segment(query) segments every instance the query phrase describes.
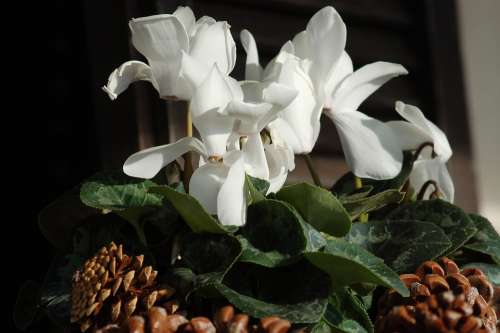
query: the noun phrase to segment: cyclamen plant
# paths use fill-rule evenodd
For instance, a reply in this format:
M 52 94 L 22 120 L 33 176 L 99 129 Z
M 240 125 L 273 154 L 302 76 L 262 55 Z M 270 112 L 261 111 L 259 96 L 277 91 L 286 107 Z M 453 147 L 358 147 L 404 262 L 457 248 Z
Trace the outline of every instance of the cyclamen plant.
M 236 46 L 227 23 L 205 16 L 197 20 L 189 7 L 180 7 L 173 13 L 130 20 L 133 45 L 149 62 L 128 61 L 112 72 L 104 90 L 113 101 L 135 81 L 148 80 L 162 99 L 188 101 L 187 114 L 200 138 L 190 135 L 172 143 L 135 152 L 124 163 L 122 172 L 101 172 L 80 184 L 76 196 L 73 190 L 42 211 L 39 224 L 43 233 L 60 252 L 41 286 L 30 280 L 20 291 L 15 316 L 17 327 L 27 328 L 42 310 L 62 327 L 83 331 L 110 332 L 114 329 L 130 332 L 133 327 L 164 327 L 167 332 L 232 331 L 232 307 L 216 312 L 215 326 L 205 321 L 201 330 L 199 315 L 210 316 L 217 306 L 229 303 L 246 314 L 244 326 L 254 321 L 261 331 L 297 329 L 314 332 L 394 332 L 386 323 L 401 319 L 406 325 L 414 326 L 403 308 L 387 309 L 388 295 L 398 295 L 398 302 L 419 302 L 423 296 L 414 292 L 428 287 L 428 297 L 441 297 L 427 276 L 438 272 L 428 261 L 447 256 L 463 267 L 475 267 L 475 273 L 461 271 L 477 293 L 464 295 L 454 289 L 455 297 L 465 297 L 486 310 L 464 313 L 453 324 L 453 329 L 474 326 L 477 332 L 490 332 L 494 298 L 488 294 L 500 281 L 500 238 L 488 220 L 453 206 L 454 186 L 445 164 L 453 154 L 445 134 L 416 107 L 396 100 L 394 109 L 404 120 L 382 122 L 359 111 L 361 103 L 389 80 L 409 73 L 402 65 L 379 61 L 356 69 L 345 49 L 347 32 L 343 20 L 333 7 L 322 8 L 310 19 L 305 30 L 295 35 L 264 68 L 260 63 L 256 40 L 247 29 L 239 35 L 246 54 L 245 80 L 239 82 L 230 76 L 236 61 Z M 312 165 L 308 163 L 315 185 L 304 183 L 285 185 L 288 172 L 295 168 L 294 156 L 312 152 L 320 132 L 320 119 L 323 114 L 330 118 L 338 132 L 350 172 L 339 178 L 330 190 L 322 187 Z M 451 322 L 440 312 L 427 319 L 429 332 Z M 444 260 L 443 281 L 460 270 L 453 261 Z M 198 153 L 197 168 L 192 172 L 192 153 Z M 377 309 L 377 300 L 386 289 L 382 302 L 387 308 Z M 397 274 L 412 272 L 418 267 L 416 278 Z M 413 303 L 424 317 L 428 311 Z M 483 286 L 477 286 L 479 271 L 482 275 Z M 124 251 L 145 256 L 128 257 Z

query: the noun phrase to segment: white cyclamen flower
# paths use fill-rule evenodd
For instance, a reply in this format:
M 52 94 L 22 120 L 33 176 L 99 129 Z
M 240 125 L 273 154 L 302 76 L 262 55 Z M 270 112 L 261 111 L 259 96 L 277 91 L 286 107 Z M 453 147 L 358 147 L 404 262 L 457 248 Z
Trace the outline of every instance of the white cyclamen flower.
M 396 134 L 401 145 L 406 150 L 416 150 L 424 144 L 430 142 L 433 146 L 433 156 L 425 150 L 422 151 L 414 164 L 413 169 L 410 175 L 410 183 L 418 192 L 427 181 L 432 180 L 438 184 L 442 198 L 450 202 L 454 202 L 454 185 L 445 163 L 452 157 L 452 151 L 449 142 L 443 131 L 425 117 L 421 110 L 414 106 L 398 101 L 396 104 L 396 111 L 407 121 L 391 121 L 387 123 L 393 130 Z
M 273 156 L 267 156 L 273 153 L 271 151 L 266 154 L 264 145 L 261 136 L 261 131 L 285 108 L 294 100 L 297 95 L 297 91 L 279 83 L 269 83 L 254 81 L 242 81 L 240 85 L 242 92 L 242 99 L 236 99 L 230 102 L 223 112 L 236 120 L 232 140 L 237 140 L 231 146 L 242 151 L 245 159 L 247 172 L 250 176 L 266 180 L 270 180 L 270 169 L 268 163 L 268 158 L 277 159 Z
M 358 111 L 360 104 L 390 79 L 407 73 L 406 69 L 398 64 L 383 62 L 377 62 L 366 65 L 353 72 L 352 61 L 345 52 L 341 60 L 338 64 L 336 69 L 339 73 L 340 80 L 332 86 L 333 90 L 325 105 L 324 112 L 334 123 L 340 138 L 347 163 L 355 175 L 362 178 L 383 179 L 394 178 L 401 170 L 403 158 L 402 148 L 391 128 L 382 122 Z
M 235 122 L 231 117 L 223 115 L 221 111 L 235 98 L 233 88 L 216 64 L 206 79 L 196 90 L 191 103 L 191 109 L 193 120 L 203 141 L 190 137 L 184 138 L 174 143 L 147 149 L 134 154 L 127 159 L 123 167 L 124 172 L 128 175 L 141 178 L 152 178 L 164 167 L 182 155 L 190 151 L 198 152 L 203 159 L 204 163 L 194 171 L 189 184 L 189 193 L 199 201 L 210 214 L 216 214 L 223 225 L 244 225 L 246 217 L 245 166 L 243 155 L 240 151 L 227 152 L 226 146 Z
M 185 70 L 196 70 L 199 78 L 198 84 L 202 82 L 215 63 L 224 74 L 229 74 L 234 67 L 236 59 L 236 47 L 230 32 L 230 25 L 226 22 L 216 22 L 213 18 L 205 16 L 196 21 L 193 13 L 189 7 L 180 7 L 172 14 L 165 14 L 146 17 L 131 20 L 129 24 L 132 35 L 132 42 L 134 46 L 148 61 L 149 65 L 139 61 L 128 61 L 112 72 L 104 89 L 111 99 L 115 99 L 121 93 L 133 82 L 140 80 L 150 81 L 162 98 L 171 98 L 188 100 L 192 97 L 193 89 L 187 82 L 183 74 Z

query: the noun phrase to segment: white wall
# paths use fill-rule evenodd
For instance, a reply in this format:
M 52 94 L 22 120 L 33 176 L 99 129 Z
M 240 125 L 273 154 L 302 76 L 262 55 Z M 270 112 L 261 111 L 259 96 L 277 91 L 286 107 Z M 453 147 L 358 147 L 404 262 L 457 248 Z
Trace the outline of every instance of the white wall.
M 479 208 L 481 214 L 490 219 L 500 232 L 500 18 L 500 0 L 457 0 L 459 25 L 466 90 L 466 97 L 468 101 L 472 137 Z

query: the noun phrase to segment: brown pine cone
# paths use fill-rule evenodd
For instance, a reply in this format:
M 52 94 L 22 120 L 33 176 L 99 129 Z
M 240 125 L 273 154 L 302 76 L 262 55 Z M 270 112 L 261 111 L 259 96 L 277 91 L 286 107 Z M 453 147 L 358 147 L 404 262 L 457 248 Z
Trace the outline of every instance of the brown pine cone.
M 175 292 L 171 287 L 159 287 L 156 278 L 158 273 L 149 266 L 143 266 L 144 255 L 140 255 L 133 258 L 123 253 L 123 245 L 118 246 L 112 242 L 107 247 L 103 247 L 95 256 L 87 260 L 81 269 L 75 272 L 73 279 L 72 295 L 71 322 L 79 325 L 81 332 L 87 331 L 91 327 L 100 326 L 104 323 L 119 324 L 141 309 L 149 310 L 157 301 L 171 296 Z
M 465 269 L 460 271 L 456 263 L 444 256 L 439 263 L 431 261 L 425 262 L 419 266 L 414 274 L 401 274 L 400 278 L 410 290 L 411 297 L 403 298 L 393 290 L 388 290 L 380 299 L 378 303 L 378 313 L 375 328 L 377 333 L 403 332 L 414 333 L 434 332 L 439 333 L 451 332 L 462 333 L 496 333 L 497 316 L 494 309 L 491 305 L 494 298 L 494 288 L 480 269 Z
M 129 318 L 122 326 L 116 325 L 108 325 L 94 333 L 286 333 L 291 331 L 291 324 L 289 321 L 273 316 L 262 318 L 258 323 L 251 325 L 249 316 L 245 314 L 235 314 L 234 306 L 228 305 L 219 309 L 215 315 L 213 321 L 206 317 L 194 317 L 189 320 L 184 316 L 178 313 L 171 314 L 165 307 L 152 307 L 146 314 Z M 301 333 L 304 331 L 296 330 L 297 333 Z

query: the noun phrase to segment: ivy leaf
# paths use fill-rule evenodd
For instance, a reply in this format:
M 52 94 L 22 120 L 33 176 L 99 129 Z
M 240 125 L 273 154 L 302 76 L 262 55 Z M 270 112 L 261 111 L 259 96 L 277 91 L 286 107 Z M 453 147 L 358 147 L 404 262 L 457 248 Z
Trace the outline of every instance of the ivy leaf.
M 305 251 L 314 251 L 326 244 L 320 233 L 306 223 L 293 207 L 286 203 L 278 200 L 270 199 L 268 200 L 260 201 L 249 206 L 247 213 L 247 223 L 241 229 L 241 234 L 240 239 L 244 238 L 243 244 L 244 248 L 240 261 L 253 262 L 268 267 L 286 264 Z
M 213 282 L 220 282 L 227 272 L 236 261 L 242 252 L 242 248 L 240 242 L 234 236 L 223 234 L 195 233 L 188 233 L 182 237 L 180 253 L 181 255 L 181 265 L 190 269 L 197 275 L 197 279 L 200 280 L 200 284 L 205 284 Z
M 306 258 L 312 263 L 319 268 L 330 274 L 332 280 L 335 287 L 338 288 L 358 283 L 371 283 L 384 286 L 389 288 L 393 288 L 403 296 L 409 296 L 408 291 L 404 284 L 400 281 L 399 276 L 392 270 L 384 264 L 383 260 L 375 256 L 371 253 L 358 245 L 349 243 L 344 240 L 338 239 L 329 239 L 323 252 L 310 252 L 305 254 Z
M 476 229 L 470 217 L 458 207 L 445 201 L 438 199 L 433 200 L 423 200 L 401 205 L 390 213 L 387 218 L 393 220 L 416 220 L 430 222 L 434 223 L 443 229 L 445 233 L 451 241 L 452 245 L 443 255 L 451 254 L 463 246 L 475 233 Z
M 24 282 L 19 291 L 17 297 L 14 309 L 13 317 L 14 323 L 17 329 L 24 331 L 32 324 L 36 317 L 39 311 L 40 297 L 40 284 L 31 280 L 27 280 L 29 281 Z
M 223 283 L 215 285 L 216 289 L 232 304 L 249 315 L 258 318 L 273 315 L 286 319 L 294 323 L 314 323 L 319 321 L 323 315 L 327 304 L 330 291 L 330 282 L 328 276 L 305 260 L 302 260 L 294 264 L 275 268 L 269 268 L 249 263 L 236 263 L 224 279 Z
M 373 332 L 373 326 L 365 310 L 354 305 L 354 301 L 350 296 L 354 297 L 346 289 L 340 289 L 331 295 L 324 317 L 325 322 L 331 327 L 333 332 L 348 333 L 364 333 Z M 368 329 L 360 324 L 359 320 L 365 323 Z
M 500 264 L 500 235 L 496 231 L 492 224 L 485 218 L 479 215 L 473 214 L 469 214 L 469 216 L 473 222 L 478 231 L 474 235 L 464 247 L 471 250 L 485 254 L 491 256 L 492 260 L 499 264 Z
M 259 201 L 267 199 L 266 198 L 266 194 L 269 188 L 270 184 L 268 181 L 261 179 L 252 177 L 248 175 L 246 175 L 246 182 L 248 190 L 248 197 L 250 198 L 249 202 L 251 203 L 255 203 Z
M 134 178 L 127 176 L 121 172 L 101 172 L 91 177 L 82 184 L 80 191 L 80 197 L 83 203 L 91 207 L 103 210 L 119 211 L 134 207 L 155 206 L 161 206 L 162 200 L 160 196 L 148 192 L 150 187 L 157 186 L 153 181 Z
M 362 246 L 377 256 L 383 259 L 386 264 L 399 273 L 414 271 L 419 264 L 427 260 L 432 260 L 442 255 L 452 244 L 442 229 L 434 223 L 411 220 L 386 220 L 384 221 L 371 221 L 368 223 L 358 223 L 354 224 L 350 232 L 345 238 L 348 242 Z
M 308 223 L 318 230 L 334 236 L 343 236 L 348 232 L 351 226 L 351 219 L 342 205 L 336 197 L 330 192 L 322 188 L 306 183 L 302 183 L 283 187 L 277 194 L 277 198 L 291 204 L 301 215 Z
M 362 178 L 362 184 L 365 186 L 372 186 L 373 188 L 370 194 L 375 194 L 390 190 L 401 190 L 404 184 L 407 180 L 413 168 L 413 153 L 409 151 L 405 151 L 404 154 L 403 166 L 400 172 L 395 178 L 387 180 L 375 180 L 366 178 Z M 355 177 L 352 172 L 348 172 L 337 181 L 332 188 L 331 191 L 339 196 L 350 195 L 356 191 L 355 182 Z
M 216 219 L 209 214 L 195 198 L 187 194 L 179 192 L 168 186 L 157 186 L 150 188 L 150 192 L 164 196 L 174 207 L 187 224 L 188 224 L 192 231 L 199 233 L 203 232 L 214 233 L 226 233 L 229 231 L 221 225 Z
M 404 198 L 404 194 L 396 190 L 386 190 L 386 191 L 375 194 L 374 195 L 356 200 L 352 200 L 344 202 L 344 206 L 347 211 L 353 220 L 361 215 L 361 214 L 370 212 L 381 208 L 389 204 L 398 203 Z
M 492 283 L 496 285 L 496 286 L 500 286 L 500 265 L 493 264 L 481 263 L 472 262 L 467 264 L 462 267 L 462 269 L 469 268 L 477 268 L 483 271 L 490 281 Z

